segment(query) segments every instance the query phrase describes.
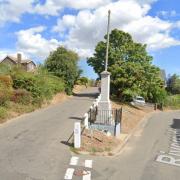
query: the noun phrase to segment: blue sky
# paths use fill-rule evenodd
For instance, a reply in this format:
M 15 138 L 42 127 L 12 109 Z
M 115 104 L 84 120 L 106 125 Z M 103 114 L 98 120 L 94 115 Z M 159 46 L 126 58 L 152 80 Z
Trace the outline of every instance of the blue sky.
M 98 41 L 102 40 L 106 31 L 107 17 L 107 13 L 108 9 L 111 9 L 111 29 L 116 28 L 123 30 L 130 33 L 135 41 L 147 44 L 148 46 L 148 51 L 154 58 L 153 63 L 161 68 L 166 70 L 166 74 L 171 74 L 176 73 L 180 75 L 180 8 L 178 0 L 80 0 L 76 1 L 72 0 L 23 0 L 19 1 L 9 0 L 0 0 L 0 57 L 1 59 L 8 54 L 14 55 L 18 52 L 20 52 L 26 57 L 31 58 L 38 63 L 43 61 L 48 56 L 49 52 L 55 50 L 60 44 L 77 52 L 80 57 L 79 65 L 84 71 L 84 75 L 92 78 L 96 78 L 96 74 L 93 72 L 92 68 L 87 65 L 86 60 L 87 57 L 92 56 L 95 46 Z

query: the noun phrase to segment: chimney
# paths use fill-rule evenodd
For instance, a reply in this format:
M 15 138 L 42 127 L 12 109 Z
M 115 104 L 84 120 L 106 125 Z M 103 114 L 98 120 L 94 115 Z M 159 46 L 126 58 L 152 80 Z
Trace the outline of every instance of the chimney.
M 17 53 L 17 63 L 20 64 L 21 64 L 22 56 L 20 53 Z

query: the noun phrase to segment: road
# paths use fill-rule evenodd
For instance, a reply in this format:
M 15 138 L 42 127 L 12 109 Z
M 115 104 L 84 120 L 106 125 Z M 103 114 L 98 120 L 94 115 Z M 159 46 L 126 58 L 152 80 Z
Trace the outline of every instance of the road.
M 113 157 L 96 157 L 90 156 L 86 157 L 82 156 L 78 157 L 82 160 L 88 158 L 93 160 L 93 168 L 91 172 L 93 180 L 180 180 L 180 112 L 175 112 L 162 112 L 155 114 L 149 119 L 143 122 L 135 132 L 124 148 L 123 148 L 119 154 Z M 158 156 L 161 162 L 157 161 Z M 165 159 L 162 159 L 162 155 L 164 155 Z
M 128 142 L 120 152 L 116 156 L 106 157 L 83 155 L 75 155 L 70 152 L 68 147 L 64 143 L 69 137 L 72 132 L 74 122 L 79 120 L 88 109 L 94 99 L 94 94 L 98 90 L 95 88 L 91 88 L 76 96 L 72 97 L 63 103 L 22 116 L 0 126 L 0 180 L 63 180 L 68 171 L 71 170 L 69 179 L 78 180 L 165 180 L 180 180 L 180 111 L 155 113 L 151 118 L 144 121 L 136 130 Z M 83 169 L 85 165 L 90 173 L 85 177 L 73 175 L 72 170 Z
M 62 103 L 43 109 L 34 112 L 20 117 L 10 121 L 4 124 L 0 125 L 0 180 L 59 180 L 63 179 L 66 170 L 68 166 L 71 155 L 70 151 L 68 146 L 62 143 L 67 140 L 73 131 L 73 126 L 75 121 L 78 121 L 89 108 L 93 101 L 95 97 L 94 96 L 97 92 L 97 88 L 88 88 L 80 94 L 69 99 Z

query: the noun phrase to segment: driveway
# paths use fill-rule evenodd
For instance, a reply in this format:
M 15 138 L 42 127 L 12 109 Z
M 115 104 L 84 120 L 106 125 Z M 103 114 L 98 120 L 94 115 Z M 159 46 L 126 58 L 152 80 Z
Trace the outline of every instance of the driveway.
M 67 140 L 73 131 L 73 126 L 75 121 L 79 121 L 80 119 L 89 108 L 98 92 L 96 88 L 88 88 L 81 93 L 76 95 L 62 103 L 40 110 L 36 111 L 32 113 L 21 116 L 4 124 L 0 125 L 0 180 L 59 180 L 63 179 L 65 173 L 68 166 L 71 155 L 69 147 L 62 143 Z

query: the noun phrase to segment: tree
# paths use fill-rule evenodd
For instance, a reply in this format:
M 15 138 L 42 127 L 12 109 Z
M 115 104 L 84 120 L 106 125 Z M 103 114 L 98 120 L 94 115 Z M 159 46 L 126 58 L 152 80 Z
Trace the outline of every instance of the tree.
M 175 74 L 174 74 L 168 78 L 167 85 L 167 89 L 170 93 L 175 94 L 180 94 L 180 76 L 179 76 Z
M 72 92 L 73 86 L 76 80 L 78 79 L 81 72 L 78 67 L 77 62 L 78 64 L 78 55 L 74 52 L 63 47 L 58 47 L 55 51 L 50 53 L 49 57 L 46 59 L 45 64 L 45 68 L 54 75 L 59 77 L 63 79 L 66 85 L 65 90 L 68 93 L 66 94 L 71 94 Z
M 87 87 L 89 80 L 87 77 L 81 77 L 75 82 L 79 85 L 85 85 Z
M 137 95 L 141 95 L 147 99 L 145 100 L 156 101 L 160 101 L 161 98 L 157 98 L 159 92 L 163 95 L 162 91 L 165 91 L 163 87 L 163 83 L 160 77 L 160 69 L 152 65 L 152 57 L 148 55 L 146 49 L 146 45 L 134 42 L 129 34 L 116 29 L 111 32 L 110 36 L 109 57 L 108 66 L 108 70 L 111 74 L 111 94 L 114 94 L 122 100 L 127 101 L 131 100 L 133 96 Z M 93 67 L 95 72 L 100 76 L 100 73 L 104 70 L 106 47 L 106 42 L 100 41 L 95 48 L 95 52 L 93 57 L 88 58 L 88 64 Z M 105 35 L 105 39 L 107 38 Z

